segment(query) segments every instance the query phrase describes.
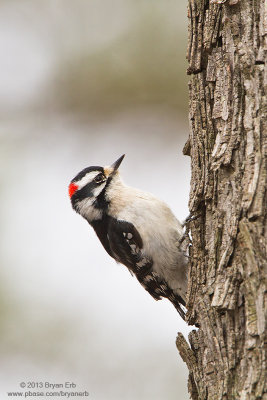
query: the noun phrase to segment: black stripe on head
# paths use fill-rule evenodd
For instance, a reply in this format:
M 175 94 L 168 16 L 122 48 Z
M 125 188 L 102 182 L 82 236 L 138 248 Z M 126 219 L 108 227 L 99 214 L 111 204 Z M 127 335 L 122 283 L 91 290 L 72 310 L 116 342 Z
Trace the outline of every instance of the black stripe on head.
M 113 177 L 111 176 L 109 176 L 106 182 L 106 184 L 104 188 L 97 198 L 96 202 L 95 204 L 96 208 L 101 209 L 105 209 L 107 207 L 109 203 L 106 198 L 106 191 L 108 187 L 111 182 Z
M 94 179 L 90 182 L 88 182 L 85 186 L 80 189 L 79 189 L 72 195 L 71 200 L 73 206 L 75 209 L 75 205 L 77 202 L 89 197 L 93 197 L 94 195 L 94 189 L 95 189 L 99 186 L 99 182 L 98 184 Z M 71 182 L 75 184 L 75 182 L 78 182 L 89 173 L 92 172 L 99 172 L 99 174 L 103 174 L 104 176 L 104 171 L 103 167 L 97 166 L 92 166 L 84 169 L 80 172 L 73 178 Z
M 97 171 L 102 172 L 104 175 L 104 171 L 103 167 L 97 166 L 90 166 L 92 167 L 88 167 L 79 172 L 71 181 L 72 182 L 76 182 L 82 179 L 86 174 L 90 172 Z
M 74 204 L 78 201 L 80 201 L 84 199 L 89 197 L 93 197 L 93 190 L 99 185 L 93 181 L 89 183 L 82 188 L 76 191 L 72 197 L 71 198 L 72 203 Z

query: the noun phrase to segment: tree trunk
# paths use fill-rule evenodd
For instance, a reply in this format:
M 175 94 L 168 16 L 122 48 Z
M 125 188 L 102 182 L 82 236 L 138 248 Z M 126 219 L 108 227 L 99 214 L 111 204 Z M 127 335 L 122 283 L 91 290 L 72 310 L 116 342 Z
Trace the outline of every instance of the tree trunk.
M 191 156 L 192 177 L 189 206 L 191 214 L 195 217 L 189 224 L 191 236 L 187 319 L 189 324 L 199 324 L 199 330 L 193 330 L 189 336 L 190 347 L 180 333 L 177 339 L 177 347 L 189 370 L 189 390 L 192 399 L 227 400 L 267 399 L 266 374 L 266 318 L 265 308 L 267 297 L 266 287 L 267 183 L 267 73 L 265 68 L 267 51 L 264 20 L 265 8 L 263 0 L 204 0 L 189 0 L 188 12 L 189 18 L 188 73 L 192 75 L 189 83 L 190 101 L 190 136 L 183 152 Z

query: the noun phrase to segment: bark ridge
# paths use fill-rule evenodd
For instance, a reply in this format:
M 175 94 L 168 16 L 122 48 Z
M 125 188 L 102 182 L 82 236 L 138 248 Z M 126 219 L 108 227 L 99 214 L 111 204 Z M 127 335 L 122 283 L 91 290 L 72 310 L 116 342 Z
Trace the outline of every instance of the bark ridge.
M 190 212 L 197 218 L 190 222 L 191 243 L 190 250 L 189 285 L 187 304 L 188 308 L 187 319 L 190 324 L 199 324 L 200 329 L 192 331 L 189 337 L 190 345 L 178 334 L 177 347 L 189 370 L 189 389 L 192 400 L 267 399 L 266 377 L 266 312 L 267 296 L 266 287 L 267 265 L 266 243 L 267 227 L 267 89 L 265 4 L 263 0 L 232 0 L 220 4 L 205 0 L 188 0 L 189 36 L 187 58 L 189 63 L 188 72 L 191 76 L 189 84 L 190 104 L 190 136 L 183 152 L 191 156 L 192 179 L 189 204 Z

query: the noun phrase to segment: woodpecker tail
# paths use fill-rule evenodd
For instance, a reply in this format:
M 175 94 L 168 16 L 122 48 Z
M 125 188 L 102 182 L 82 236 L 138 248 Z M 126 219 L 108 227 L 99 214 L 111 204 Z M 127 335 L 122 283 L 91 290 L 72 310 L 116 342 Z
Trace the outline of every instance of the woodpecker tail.
M 181 296 L 177 295 L 172 292 L 172 293 L 168 298 L 172 303 L 177 311 L 183 319 L 184 321 L 185 319 L 186 310 L 185 306 L 185 302 L 182 298 Z

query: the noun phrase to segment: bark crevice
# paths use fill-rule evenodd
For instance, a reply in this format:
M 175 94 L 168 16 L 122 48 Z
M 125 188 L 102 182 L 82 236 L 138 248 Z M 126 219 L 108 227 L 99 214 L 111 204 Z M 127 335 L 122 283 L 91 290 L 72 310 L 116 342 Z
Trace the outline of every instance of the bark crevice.
M 213 4 L 206 0 L 188 0 L 189 34 L 187 57 L 189 63 L 188 72 L 191 76 L 189 84 L 190 109 L 189 113 L 190 137 L 184 148 L 184 154 L 190 155 L 192 173 L 189 206 L 191 214 L 197 217 L 188 223 L 192 240 L 189 250 L 190 257 L 187 308 L 187 320 L 189 324 L 198 324 L 199 328 L 189 334 L 189 345 L 180 333 L 177 339 L 177 347 L 189 370 L 189 391 L 193 400 L 267 399 L 267 389 L 265 380 L 266 366 L 266 314 L 267 292 L 266 280 L 267 272 L 266 236 L 267 228 L 267 73 L 266 69 L 267 53 L 264 0 L 227 1 L 223 4 Z

